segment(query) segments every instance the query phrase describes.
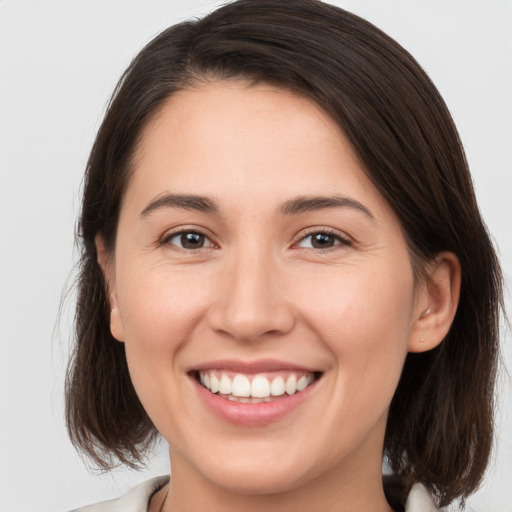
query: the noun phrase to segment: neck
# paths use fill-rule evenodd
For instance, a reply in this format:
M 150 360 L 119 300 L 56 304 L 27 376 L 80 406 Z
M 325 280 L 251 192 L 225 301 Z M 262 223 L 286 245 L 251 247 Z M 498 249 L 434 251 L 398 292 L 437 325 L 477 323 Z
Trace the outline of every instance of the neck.
M 257 491 L 247 492 L 239 492 L 224 488 L 207 479 L 175 454 L 171 454 L 172 475 L 169 493 L 162 510 L 166 512 L 183 512 L 193 510 L 207 510 L 211 512 L 221 512 L 243 510 L 247 512 L 309 512 L 313 510 L 321 510 L 325 512 L 352 512 L 356 510 L 371 510 L 375 512 L 393 512 L 386 500 L 382 485 L 381 462 L 378 458 L 370 465 L 352 464 L 346 459 L 343 464 L 333 468 L 319 476 L 302 484 L 294 485 L 292 489 L 266 493 Z M 164 495 L 168 492 L 164 489 L 159 503 L 163 503 Z

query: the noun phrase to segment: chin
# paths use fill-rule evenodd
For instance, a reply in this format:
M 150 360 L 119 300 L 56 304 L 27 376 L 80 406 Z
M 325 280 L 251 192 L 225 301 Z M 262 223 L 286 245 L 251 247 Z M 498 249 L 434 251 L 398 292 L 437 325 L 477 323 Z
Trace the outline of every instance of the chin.
M 264 495 L 284 493 L 300 487 L 317 476 L 312 468 L 307 472 L 304 460 L 292 460 L 286 461 L 269 457 L 267 461 L 252 456 L 250 462 L 245 458 L 241 458 L 237 461 L 232 459 L 228 462 L 213 463 L 207 467 L 199 468 L 202 472 L 204 477 L 209 480 L 216 486 L 237 494 L 252 495 Z
M 253 471 L 237 472 L 224 472 L 221 475 L 215 474 L 212 480 L 214 484 L 227 490 L 233 493 L 245 495 L 268 495 L 284 493 L 297 488 L 307 480 L 303 474 L 302 478 L 297 475 L 283 474 L 283 472 L 266 471 L 257 472 Z

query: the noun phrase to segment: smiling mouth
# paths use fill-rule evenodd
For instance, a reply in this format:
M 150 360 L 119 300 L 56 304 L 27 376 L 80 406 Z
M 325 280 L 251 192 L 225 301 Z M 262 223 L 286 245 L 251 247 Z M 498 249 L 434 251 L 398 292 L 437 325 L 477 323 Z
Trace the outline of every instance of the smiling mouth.
M 193 377 L 206 389 L 213 394 L 231 401 L 243 403 L 261 403 L 273 401 L 291 396 L 304 390 L 320 378 L 321 372 L 292 371 L 251 374 L 238 373 L 220 370 L 201 370 L 192 372 Z

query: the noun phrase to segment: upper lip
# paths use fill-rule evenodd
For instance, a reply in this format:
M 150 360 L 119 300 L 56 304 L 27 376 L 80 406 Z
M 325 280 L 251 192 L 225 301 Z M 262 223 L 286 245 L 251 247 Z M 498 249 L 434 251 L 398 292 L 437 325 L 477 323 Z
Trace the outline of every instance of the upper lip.
M 263 359 L 252 361 L 246 361 L 230 359 L 220 359 L 218 360 L 204 362 L 190 368 L 189 371 L 224 370 L 240 373 L 251 374 L 280 371 L 282 370 L 291 371 L 301 371 L 313 373 L 319 370 L 289 362 L 273 359 Z

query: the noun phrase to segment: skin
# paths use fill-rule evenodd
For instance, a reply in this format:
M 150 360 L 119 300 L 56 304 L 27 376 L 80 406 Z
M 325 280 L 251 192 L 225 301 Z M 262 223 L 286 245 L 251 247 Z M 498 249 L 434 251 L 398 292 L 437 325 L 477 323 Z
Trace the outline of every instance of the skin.
M 402 230 L 393 210 L 367 178 L 339 127 L 313 101 L 270 86 L 233 81 L 202 84 L 172 96 L 145 128 L 122 205 L 114 254 L 105 254 L 100 236 L 97 240 L 99 259 L 109 286 L 112 334 L 125 344 L 130 373 L 139 397 L 153 422 L 170 445 L 172 473 L 169 496 L 166 487 L 151 500 L 151 510 L 187 510 L 306 511 L 391 510 L 384 497 L 381 480 L 382 452 L 387 413 L 407 352 L 429 350 L 442 341 L 455 314 L 461 273 L 455 256 L 444 252 L 426 268 L 424 279 L 415 279 Z M 199 399 L 186 370 L 206 360 L 231 359 L 277 359 L 319 370 L 323 375 L 305 401 L 279 421 L 258 427 L 237 426 L 213 415 Z M 282 205 L 299 197 L 338 195 L 351 199 L 368 211 L 349 205 L 283 214 Z M 218 213 L 162 205 L 141 214 L 165 193 L 206 196 L 218 206 Z M 181 248 L 179 232 L 188 231 L 206 234 L 204 246 L 194 249 Z M 312 247 L 312 233 L 329 233 L 324 246 Z

